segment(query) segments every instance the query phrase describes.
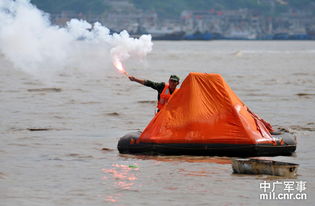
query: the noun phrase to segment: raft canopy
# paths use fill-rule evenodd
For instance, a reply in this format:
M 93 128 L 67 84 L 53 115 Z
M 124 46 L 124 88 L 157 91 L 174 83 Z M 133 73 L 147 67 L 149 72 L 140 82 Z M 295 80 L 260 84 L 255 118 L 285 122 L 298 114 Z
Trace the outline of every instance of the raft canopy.
M 152 119 L 139 138 L 138 142 L 146 143 L 169 144 L 175 143 L 192 144 L 273 144 L 274 141 L 265 125 L 256 115 L 249 111 L 245 104 L 241 101 L 228 85 L 220 74 L 190 73 L 183 82 L 179 90 L 171 96 L 167 105 Z

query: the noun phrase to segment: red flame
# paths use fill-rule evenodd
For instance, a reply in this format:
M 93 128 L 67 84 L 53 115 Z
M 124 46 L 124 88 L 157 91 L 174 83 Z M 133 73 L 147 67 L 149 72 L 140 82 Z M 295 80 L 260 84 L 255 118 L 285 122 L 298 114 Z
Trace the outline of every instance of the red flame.
M 113 64 L 116 68 L 117 69 L 121 72 L 124 73 L 125 71 L 125 70 L 121 62 L 118 58 L 114 58 L 113 60 Z
M 121 72 L 124 72 L 125 71 L 121 62 L 120 62 L 116 57 L 113 61 L 114 66 Z
M 120 72 L 128 76 L 128 74 L 125 70 L 122 63 L 118 58 L 114 58 L 113 60 L 113 64 L 119 72 Z

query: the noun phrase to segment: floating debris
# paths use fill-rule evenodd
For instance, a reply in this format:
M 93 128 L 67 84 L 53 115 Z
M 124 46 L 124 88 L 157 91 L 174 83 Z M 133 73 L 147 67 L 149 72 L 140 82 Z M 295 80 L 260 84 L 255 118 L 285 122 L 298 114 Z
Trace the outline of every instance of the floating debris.
M 156 104 L 156 101 L 148 100 L 143 100 L 141 101 L 137 101 L 138 103 L 143 104 Z
M 27 130 L 32 131 L 44 131 L 53 130 L 50 128 L 27 128 Z
M 303 96 L 315 96 L 315 94 L 311 93 L 298 93 L 295 95 L 300 96 L 302 97 Z
M 32 131 L 53 131 L 51 130 L 55 131 L 59 131 L 68 130 L 70 129 L 60 128 L 27 128 L 27 130 Z
M 110 113 L 106 113 L 106 115 L 111 116 L 117 116 L 121 115 L 117 112 L 112 112 Z
M 105 147 L 100 150 L 104 151 L 113 151 L 113 149 L 107 148 L 106 149 Z
M 138 168 L 138 166 L 134 165 L 130 165 L 127 167 L 132 168 Z
M 60 88 L 37 88 L 33 89 L 27 89 L 28 92 L 60 92 L 63 90 Z
M 281 176 L 291 178 L 293 178 L 297 176 L 297 170 L 299 165 L 297 164 L 270 160 L 250 159 L 232 159 L 232 168 L 234 173 L 243 174 L 264 174 L 276 176 Z

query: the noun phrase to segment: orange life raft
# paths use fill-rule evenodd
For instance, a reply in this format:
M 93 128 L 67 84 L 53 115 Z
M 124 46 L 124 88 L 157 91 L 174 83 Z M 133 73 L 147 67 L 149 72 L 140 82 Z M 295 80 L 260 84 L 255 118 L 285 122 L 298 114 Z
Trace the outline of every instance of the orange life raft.
M 296 150 L 296 140 L 289 134 L 271 135 L 270 130 L 265 122 L 249 110 L 245 104 L 241 101 L 224 80 L 222 76 L 218 74 L 190 73 L 183 82 L 179 90 L 173 94 L 168 103 L 159 113 L 157 113 L 143 132 L 131 133 L 126 135 L 119 140 L 118 145 L 118 149 L 120 153 L 130 153 L 178 155 L 222 155 L 227 156 L 290 155 Z

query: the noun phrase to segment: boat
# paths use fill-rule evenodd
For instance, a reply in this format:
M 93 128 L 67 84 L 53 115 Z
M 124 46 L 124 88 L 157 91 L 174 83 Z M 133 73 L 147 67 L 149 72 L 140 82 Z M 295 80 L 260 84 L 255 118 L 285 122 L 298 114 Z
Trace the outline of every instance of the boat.
M 182 40 L 183 36 L 184 36 L 185 32 L 181 31 L 175 31 L 171 33 L 162 34 L 158 35 L 152 37 L 152 40 Z
M 230 40 L 253 40 L 257 39 L 257 34 L 253 31 L 247 31 L 237 30 L 233 30 L 224 35 L 224 38 Z
M 311 26 L 309 24 L 306 28 L 306 31 L 307 35 L 311 38 L 309 39 L 315 40 L 315 26 Z
M 293 154 L 296 149 L 296 141 L 292 135 L 285 134 L 281 135 L 273 135 L 275 142 L 267 144 L 234 144 L 224 143 L 226 144 L 218 143 L 209 144 L 203 143 L 166 143 L 144 142 L 141 141 L 140 137 L 143 132 L 140 131 L 129 133 L 120 138 L 117 147 L 120 153 L 125 154 L 136 154 L 159 155 L 188 155 L 211 156 L 219 156 L 242 157 L 265 156 L 289 156 Z
M 178 28 L 172 28 L 166 27 L 158 28 L 152 27 L 154 28 L 147 29 L 147 33 L 151 35 L 152 36 L 152 40 L 182 40 L 185 34 L 186 33 L 182 31 Z
M 283 132 L 277 133 L 273 132 L 271 126 L 248 108 L 237 96 L 228 85 L 220 74 L 194 73 L 190 73 L 185 79 L 178 91 L 174 93 L 161 111 L 156 114 L 144 130 L 127 134 L 120 138 L 117 147 L 120 153 L 136 154 L 163 155 L 196 155 L 219 156 L 232 156 L 237 157 L 291 155 L 296 149 L 296 139 L 292 134 Z
M 187 34 L 184 36 L 183 37 L 184 40 L 211 40 L 213 39 L 213 35 L 209 32 L 204 32 L 196 31 L 196 32 L 189 34 Z
M 272 39 L 275 40 L 289 40 L 289 34 L 285 32 L 281 32 L 283 33 L 278 33 L 274 34 Z
M 233 158 L 232 161 L 232 165 L 233 173 L 238 174 L 256 174 L 254 175 L 263 174 L 276 176 L 280 176 L 289 178 L 293 178 L 297 176 L 297 170 L 299 165 L 294 163 L 283 162 L 271 160 L 253 159 L 237 159 Z
M 289 35 L 289 40 L 311 40 L 311 36 L 307 35 L 309 34 L 300 33 L 296 33 L 298 34 L 293 34 Z

